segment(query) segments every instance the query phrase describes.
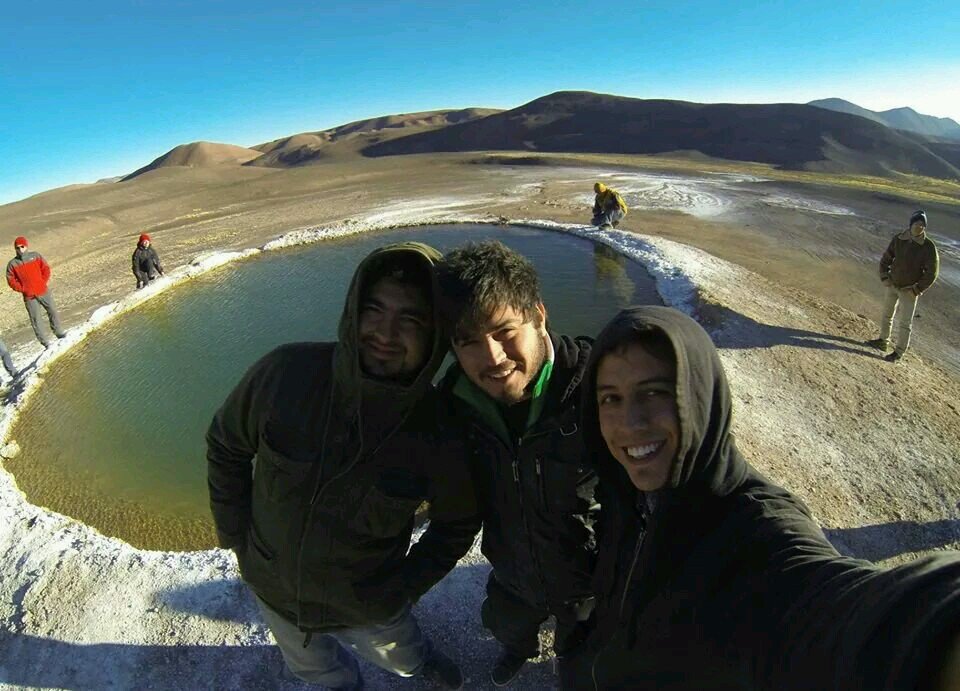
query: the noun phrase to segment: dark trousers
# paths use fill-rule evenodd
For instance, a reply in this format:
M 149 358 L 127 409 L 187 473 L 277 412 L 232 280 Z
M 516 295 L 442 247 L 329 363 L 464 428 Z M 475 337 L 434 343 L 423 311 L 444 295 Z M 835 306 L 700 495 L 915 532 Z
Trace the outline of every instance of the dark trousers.
M 525 658 L 533 658 L 540 654 L 539 633 L 541 625 L 552 614 L 556 619 L 554 650 L 558 656 L 562 656 L 579 643 L 580 628 L 572 611 L 561 612 L 553 611 L 544 606 L 538 606 L 530 603 L 496 579 L 495 572 L 491 570 L 486 587 L 487 596 L 481 607 L 481 619 L 483 624 L 510 654 Z
M 50 341 L 45 334 L 41 321 L 42 317 L 41 309 L 45 311 L 49 321 L 51 329 L 56 337 L 62 338 L 66 335 L 61 325 L 58 312 L 53 298 L 52 291 L 48 290 L 44 295 L 23 299 L 35 334 L 38 340 L 45 346 L 49 345 Z
M 16 376 L 17 372 L 8 349 L 3 341 L 0 339 L 0 359 L 2 359 L 3 366 L 11 377 Z
M 491 571 L 487 583 L 486 590 L 487 596 L 481 606 L 481 619 L 483 624 L 501 644 L 507 652 L 522 658 L 534 658 L 540 653 L 539 636 L 540 625 L 548 618 L 550 613 L 547 609 L 528 603 L 517 594 L 507 588 L 496 579 L 495 572 Z

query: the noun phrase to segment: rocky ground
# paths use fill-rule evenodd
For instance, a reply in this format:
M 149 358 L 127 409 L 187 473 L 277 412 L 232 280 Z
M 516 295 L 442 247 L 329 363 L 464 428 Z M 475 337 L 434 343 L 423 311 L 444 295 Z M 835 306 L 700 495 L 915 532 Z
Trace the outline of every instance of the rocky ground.
M 862 247 L 870 237 L 881 247 L 896 227 L 875 220 L 888 211 L 893 219 L 910 213 L 914 202 L 885 200 L 837 189 L 796 188 L 793 206 L 761 203 L 764 224 L 747 223 L 759 201 L 718 212 L 703 196 L 744 201 L 746 193 L 734 181 L 735 192 L 680 180 L 652 195 L 649 180 L 620 178 L 632 171 L 590 168 L 464 164 L 464 156 L 399 158 L 283 171 L 162 169 L 132 181 L 52 192 L 3 208 L 0 243 L 25 233 L 54 266 L 54 288 L 78 339 L 96 307 L 119 300 L 117 309 L 133 308 L 143 296 L 130 297 L 129 257 L 139 232 L 149 231 L 173 276 L 189 281 L 189 261 L 203 251 L 255 248 L 290 230 L 286 242 L 315 239 L 328 228 L 340 232 L 439 220 L 508 219 L 593 236 L 646 264 L 666 301 L 697 316 L 719 344 L 735 397 L 735 431 L 747 458 L 770 477 L 804 497 L 840 551 L 892 564 L 924 551 L 960 548 L 960 380 L 947 361 L 956 333 L 951 283 L 925 296 L 915 351 L 893 366 L 861 343 L 876 333 L 869 318 L 880 305 L 873 290 L 875 247 Z M 278 679 L 279 657 L 241 584 L 231 554 L 220 551 L 189 553 L 142 552 L 24 502 L 10 475 L 0 475 L 0 687 L 80 688 L 296 688 Z M 482 688 L 494 645 L 479 624 L 478 609 L 487 567 L 476 551 L 417 606 L 425 628 L 463 663 L 470 688 Z M 629 187 L 634 209 L 618 234 L 585 230 L 585 198 L 595 177 Z M 36 356 L 20 301 L 7 293 L 0 328 L 21 362 Z M 548 660 L 532 666 L 516 687 L 548 688 L 554 683 Z M 391 680 L 370 670 L 371 688 L 418 688 L 415 681 Z M 934 214 L 946 233 L 958 216 L 945 205 Z M 52 352 L 37 362 L 40 373 L 57 355 Z M 5 408 L 4 429 L 16 410 Z

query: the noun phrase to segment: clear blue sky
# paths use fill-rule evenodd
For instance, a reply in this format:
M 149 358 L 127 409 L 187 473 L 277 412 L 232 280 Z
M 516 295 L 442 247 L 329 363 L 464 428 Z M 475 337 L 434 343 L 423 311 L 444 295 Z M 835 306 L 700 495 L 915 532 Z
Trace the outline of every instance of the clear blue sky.
M 324 10 L 327 3 L 156 0 L 35 2 L 7 3 L 0 17 L 0 137 L 4 152 L 0 175 L 0 204 L 50 188 L 130 172 L 179 144 L 207 140 L 249 146 L 294 133 L 326 128 L 364 117 L 411 111 L 474 106 L 511 108 L 557 89 L 584 89 L 643 98 L 672 98 L 703 102 L 799 102 L 836 95 L 875 110 L 907 105 L 927 114 L 960 118 L 960 3 L 928 0 L 865 3 L 829 2 L 604 2 L 348 2 Z

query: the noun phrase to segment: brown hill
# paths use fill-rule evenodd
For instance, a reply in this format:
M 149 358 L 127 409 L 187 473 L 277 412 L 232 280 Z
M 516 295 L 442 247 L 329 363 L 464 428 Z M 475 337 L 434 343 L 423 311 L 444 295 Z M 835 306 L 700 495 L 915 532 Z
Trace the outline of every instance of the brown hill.
M 922 140 L 861 117 L 800 104 L 700 104 L 680 101 L 636 99 L 588 92 L 556 92 L 514 109 L 467 122 L 372 144 L 363 149 L 363 155 L 374 156 L 436 152 L 498 150 L 651 154 L 694 150 L 715 158 L 768 163 L 785 168 L 888 175 L 894 172 L 912 173 L 941 178 L 960 178 L 960 169 L 926 147 Z
M 353 122 L 327 130 L 303 133 L 279 139 L 252 147 L 264 154 L 245 165 L 273 167 L 293 167 L 326 159 L 354 155 L 370 145 L 415 133 L 421 133 L 468 122 L 501 112 L 495 109 L 469 108 L 460 110 L 432 111 L 385 116 Z
M 201 141 L 178 146 L 145 166 L 124 177 L 123 180 L 130 180 L 142 174 L 159 168 L 175 166 L 194 167 L 207 167 L 228 164 L 242 164 L 260 156 L 260 151 L 233 145 Z

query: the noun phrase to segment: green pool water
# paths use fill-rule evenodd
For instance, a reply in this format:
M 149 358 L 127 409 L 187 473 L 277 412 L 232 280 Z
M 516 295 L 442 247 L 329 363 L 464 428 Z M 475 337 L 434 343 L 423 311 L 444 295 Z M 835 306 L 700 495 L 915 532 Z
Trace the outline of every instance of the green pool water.
M 104 326 L 56 362 L 46 374 L 42 388 L 31 397 L 10 433 L 22 449 L 15 459 L 3 462 L 30 501 L 85 522 L 100 531 L 146 549 L 189 550 L 213 547 L 215 539 L 207 502 L 204 434 L 213 414 L 250 364 L 273 347 L 290 341 L 333 340 L 349 280 L 358 261 L 377 246 L 414 238 L 445 251 L 465 242 L 496 238 L 530 258 L 538 269 L 552 328 L 562 333 L 594 335 L 619 308 L 627 304 L 661 302 L 645 269 L 607 248 L 570 235 L 515 227 L 457 225 L 420 227 L 359 235 L 296 249 L 273 252 L 223 267 L 173 288 Z

